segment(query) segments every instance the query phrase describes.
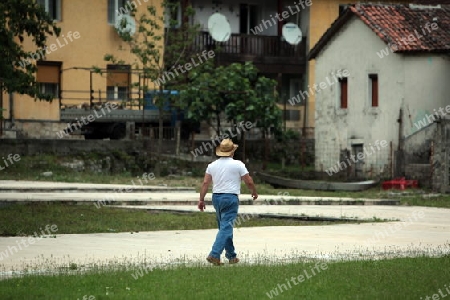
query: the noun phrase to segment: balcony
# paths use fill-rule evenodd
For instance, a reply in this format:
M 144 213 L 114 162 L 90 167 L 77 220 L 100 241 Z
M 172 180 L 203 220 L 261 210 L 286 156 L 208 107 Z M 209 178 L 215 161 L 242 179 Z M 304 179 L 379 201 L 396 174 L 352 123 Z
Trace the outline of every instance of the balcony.
M 264 36 L 233 33 L 227 42 L 219 43 L 214 41 L 208 32 L 200 32 L 195 41 L 195 46 L 196 51 L 200 52 L 204 50 L 214 50 L 219 64 L 226 64 L 234 62 L 238 62 L 253 61 L 261 73 L 299 73 L 305 71 L 306 59 L 306 37 L 304 37 L 299 45 L 293 46 L 281 40 L 280 36 Z

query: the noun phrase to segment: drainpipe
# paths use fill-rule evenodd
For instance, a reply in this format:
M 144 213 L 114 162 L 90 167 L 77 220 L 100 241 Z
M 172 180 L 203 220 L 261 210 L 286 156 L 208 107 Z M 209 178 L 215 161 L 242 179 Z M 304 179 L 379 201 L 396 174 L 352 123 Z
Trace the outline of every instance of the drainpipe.
M 399 116 L 398 120 L 397 120 L 399 124 L 398 141 L 398 150 L 401 151 L 403 150 L 403 140 L 402 136 L 403 130 L 403 119 L 402 121 L 403 115 L 403 110 L 401 107 L 399 111 Z
M 405 165 L 405 159 L 403 143 L 403 110 L 404 109 L 400 108 L 399 113 L 399 117 L 397 121 L 399 123 L 398 136 L 398 153 L 397 158 L 400 157 L 400 163 L 396 163 L 396 167 L 400 170 L 396 170 L 396 176 L 402 176 L 404 175 Z

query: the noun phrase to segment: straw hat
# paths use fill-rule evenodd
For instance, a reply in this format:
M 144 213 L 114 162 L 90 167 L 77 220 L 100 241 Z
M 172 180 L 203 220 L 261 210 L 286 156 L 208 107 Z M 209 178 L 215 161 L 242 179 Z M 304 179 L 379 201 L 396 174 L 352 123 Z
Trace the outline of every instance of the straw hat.
M 220 145 L 216 147 L 216 155 L 220 157 L 224 157 L 231 156 L 232 153 L 237 149 L 238 145 L 234 144 L 231 139 L 225 139 L 221 141 Z

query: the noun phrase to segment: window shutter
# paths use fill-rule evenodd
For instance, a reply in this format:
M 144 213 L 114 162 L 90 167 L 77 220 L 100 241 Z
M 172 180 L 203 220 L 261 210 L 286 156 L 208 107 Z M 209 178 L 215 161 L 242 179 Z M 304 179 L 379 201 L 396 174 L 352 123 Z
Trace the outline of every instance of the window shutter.
M 109 72 L 107 76 L 107 86 L 120 86 L 124 87 L 124 86 L 128 87 L 129 85 L 129 74 L 128 72 L 126 73 L 118 71 L 109 71 Z
M 59 84 L 60 80 L 60 67 L 55 65 L 39 65 L 38 63 L 37 68 L 37 82 L 42 83 L 52 83 Z

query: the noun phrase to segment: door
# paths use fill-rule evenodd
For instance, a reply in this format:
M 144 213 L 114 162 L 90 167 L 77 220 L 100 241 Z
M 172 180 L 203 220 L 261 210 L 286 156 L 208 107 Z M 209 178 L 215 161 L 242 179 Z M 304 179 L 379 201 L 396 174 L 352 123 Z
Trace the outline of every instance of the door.
M 250 4 L 240 4 L 240 33 L 241 35 L 240 40 L 241 50 L 241 54 L 255 54 L 256 50 L 258 49 L 258 45 L 256 44 L 257 38 L 255 37 L 251 37 L 247 36 L 251 33 L 250 29 L 254 29 L 258 25 L 257 23 L 258 19 L 257 6 Z
M 363 144 L 355 144 L 357 145 L 352 145 L 352 154 L 356 157 L 354 158 L 356 162 L 354 166 L 354 175 L 356 178 L 360 178 L 364 177 L 363 169 L 364 161 L 364 151 Z M 363 157 L 360 159 L 358 159 L 358 154 L 361 153 L 363 154 L 359 157 Z

